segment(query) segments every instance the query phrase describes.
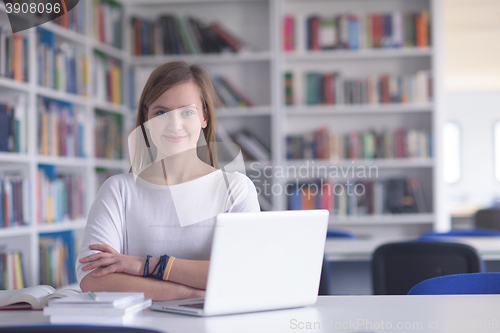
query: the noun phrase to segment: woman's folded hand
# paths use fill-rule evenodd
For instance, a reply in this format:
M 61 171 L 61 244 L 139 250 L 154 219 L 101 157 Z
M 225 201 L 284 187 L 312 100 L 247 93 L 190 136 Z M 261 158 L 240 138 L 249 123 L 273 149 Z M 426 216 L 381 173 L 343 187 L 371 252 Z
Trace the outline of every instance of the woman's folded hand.
M 146 258 L 132 256 L 121 254 L 109 245 L 99 244 L 89 245 L 90 250 L 97 250 L 102 252 L 96 253 L 81 259 L 80 260 L 81 263 L 90 263 L 81 269 L 85 271 L 91 270 L 100 267 L 106 267 L 103 269 L 91 275 L 97 277 L 112 273 L 124 273 L 138 276 L 142 276 Z

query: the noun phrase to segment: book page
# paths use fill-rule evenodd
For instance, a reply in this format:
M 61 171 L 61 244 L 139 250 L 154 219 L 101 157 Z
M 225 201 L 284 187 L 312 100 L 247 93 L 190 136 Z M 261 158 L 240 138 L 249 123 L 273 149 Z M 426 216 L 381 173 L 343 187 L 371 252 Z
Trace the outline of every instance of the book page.
M 33 309 L 39 309 L 42 307 L 40 305 L 43 299 L 48 295 L 52 294 L 56 291 L 53 287 L 46 285 L 37 286 L 21 289 L 16 290 L 0 291 L 0 306 L 4 306 L 17 303 L 24 302 L 31 304 Z
M 73 289 L 64 289 L 66 290 L 61 290 L 53 293 L 44 297 L 40 304 L 41 308 L 45 307 L 51 300 L 56 299 L 62 298 L 66 297 L 80 294 L 81 293 L 77 290 Z

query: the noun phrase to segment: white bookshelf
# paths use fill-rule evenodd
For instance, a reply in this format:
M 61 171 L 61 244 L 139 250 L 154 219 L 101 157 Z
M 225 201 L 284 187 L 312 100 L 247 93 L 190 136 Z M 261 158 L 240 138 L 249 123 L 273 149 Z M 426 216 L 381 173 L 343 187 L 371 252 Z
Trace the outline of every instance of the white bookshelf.
M 66 220 L 49 224 L 37 224 L 35 215 L 39 207 L 34 187 L 38 164 L 55 165 L 61 172 L 82 175 L 85 183 L 84 211 L 86 215 L 95 197 L 96 190 L 95 167 L 103 167 L 127 172 L 127 153 L 125 148 L 126 138 L 123 139 L 123 152 L 124 160 L 119 161 L 94 158 L 94 110 L 98 109 L 120 114 L 123 118 L 123 124 L 130 124 L 129 118 L 134 117 L 127 104 L 128 79 L 124 78 L 122 85 L 123 104 L 119 105 L 94 99 L 92 94 L 94 50 L 97 50 L 121 61 L 125 75 L 129 58 L 126 52 L 95 40 L 90 32 L 93 24 L 91 13 L 92 1 L 81 1 L 77 6 L 84 6 L 85 16 L 84 33 L 73 32 L 52 22 L 43 23 L 40 27 L 54 33 L 56 40 L 72 44 L 83 49 L 89 64 L 88 72 L 89 80 L 86 88 L 88 95 L 82 96 L 39 86 L 37 82 L 37 67 L 36 28 L 26 30 L 21 33 L 28 37 L 29 42 L 29 82 L 18 82 L 8 78 L 0 77 L 0 96 L 3 102 L 5 96 L 23 94 L 27 97 L 29 104 L 25 121 L 27 126 L 27 152 L 21 154 L 0 152 L 0 170 L 22 170 L 24 176 L 30 180 L 31 188 L 28 204 L 30 208 L 29 225 L 0 228 L 0 250 L 18 250 L 22 253 L 24 274 L 27 286 L 37 285 L 40 280 L 39 273 L 40 267 L 38 245 L 40 234 L 73 230 L 75 238 L 75 247 L 78 251 L 78 243 L 86 224 L 86 216 L 75 220 Z M 84 112 L 85 157 L 65 157 L 40 155 L 37 150 L 37 109 L 38 105 L 37 100 L 39 96 L 70 103 L 80 112 Z M 3 3 L 0 6 L 0 24 L 9 24 Z M 128 133 L 128 128 L 123 128 L 123 134 Z
M 442 19 L 441 0 L 141 0 L 120 0 L 124 7 L 123 32 L 123 50 L 95 41 L 92 31 L 93 24 L 91 12 L 92 1 L 80 1 L 79 5 L 86 5 L 86 31 L 82 34 L 70 31 L 50 22 L 41 26 L 57 35 L 60 39 L 83 47 L 90 62 L 89 75 L 93 75 L 94 49 L 121 61 L 123 72 L 123 90 L 124 106 L 94 99 L 92 95 L 92 76 L 86 90 L 91 96 L 83 97 L 38 86 L 36 78 L 36 33 L 34 28 L 24 32 L 30 40 L 30 82 L 20 83 L 10 79 L 0 78 L 0 97 L 3 92 L 27 95 L 29 100 L 29 133 L 28 152 L 21 154 L 0 153 L 0 168 L 21 168 L 33 181 L 39 163 L 56 165 L 66 170 L 83 173 L 86 181 L 86 211 L 95 198 L 96 167 L 128 172 L 126 134 L 135 126 L 136 106 L 130 110 L 127 97 L 131 94 L 137 95 L 137 91 L 129 91 L 129 68 L 141 74 L 143 80 L 158 65 L 178 59 L 201 64 L 211 73 L 225 75 L 254 102 L 255 106 L 246 108 L 218 108 L 218 124 L 231 132 L 248 129 L 271 149 L 271 161 L 245 163 L 249 176 L 268 167 L 307 167 L 307 161 L 288 161 L 285 157 L 285 138 L 287 134 L 302 133 L 313 130 L 324 124 L 334 132 L 339 129 L 354 130 L 392 128 L 405 125 L 430 130 L 434 135 L 433 158 L 422 159 L 359 160 L 334 162 L 314 160 L 314 167 L 374 166 L 378 168 L 381 178 L 400 177 L 414 177 L 421 181 L 428 206 L 433 208 L 428 213 L 330 217 L 329 227 L 357 232 L 398 236 L 416 235 L 428 229 L 445 230 L 451 226 L 444 208 L 441 171 L 441 145 L 440 130 L 442 122 L 441 81 L 442 56 L 440 51 L 442 42 L 439 27 Z M 367 13 L 401 11 L 418 11 L 426 8 L 432 13 L 432 48 L 382 49 L 354 51 L 306 51 L 286 52 L 282 50 L 282 22 L 284 14 L 302 14 Z M 434 82 L 434 101 L 426 104 L 335 105 L 303 105 L 285 106 L 283 76 L 289 70 L 301 73 L 312 70 L 332 71 L 340 69 L 354 77 L 385 72 L 407 74 L 420 69 L 432 69 Z M 192 15 L 208 22 L 219 20 L 233 33 L 247 43 L 249 50 L 243 53 L 160 56 L 132 56 L 130 18 L 134 16 L 151 19 L 166 13 L 185 16 Z M 72 103 L 88 116 L 85 120 L 86 158 L 71 158 L 39 156 L 36 149 L 36 96 L 43 96 Z M 44 226 L 34 224 L 37 200 L 32 190 L 30 201 L 32 207 L 29 226 L 0 229 L 0 248 L 22 249 L 28 286 L 38 283 L 38 239 L 40 233 L 69 230 L 81 233 L 85 225 L 85 219 Z M 95 109 L 106 110 L 123 116 L 123 152 L 124 160 L 120 161 L 94 158 L 94 139 Z M 263 209 L 283 210 L 287 208 L 287 199 L 285 195 L 259 197 Z M 286 185 L 291 178 L 271 178 L 271 184 Z M 4 6 L 0 3 L 0 18 L 6 18 Z

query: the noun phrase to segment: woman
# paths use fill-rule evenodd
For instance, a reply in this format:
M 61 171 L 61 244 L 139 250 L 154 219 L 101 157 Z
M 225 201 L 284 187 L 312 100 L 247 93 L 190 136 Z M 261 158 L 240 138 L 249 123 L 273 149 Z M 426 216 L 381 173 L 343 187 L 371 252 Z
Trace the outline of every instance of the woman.
M 132 158 L 131 173 L 110 177 L 102 186 L 90 210 L 87 224 L 76 264 L 78 281 L 83 291 L 131 291 L 144 292 L 145 296 L 157 300 L 168 300 L 203 297 L 207 279 L 211 246 L 214 231 L 215 215 L 220 212 L 232 212 L 259 211 L 256 188 L 247 176 L 237 172 L 224 172 L 218 169 L 215 145 L 216 116 L 215 107 L 215 92 L 207 74 L 201 67 L 180 62 L 171 62 L 154 69 L 144 88 L 139 102 L 136 129 L 129 138 L 129 148 Z M 151 277 L 155 272 L 157 278 Z

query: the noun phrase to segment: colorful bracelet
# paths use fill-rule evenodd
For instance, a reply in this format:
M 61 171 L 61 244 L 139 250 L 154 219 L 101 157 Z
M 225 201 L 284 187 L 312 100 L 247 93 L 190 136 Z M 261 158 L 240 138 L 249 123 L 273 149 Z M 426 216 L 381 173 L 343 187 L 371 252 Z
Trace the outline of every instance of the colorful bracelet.
M 163 280 L 168 281 L 169 276 L 171 268 L 172 268 L 173 263 L 175 259 L 175 257 L 170 257 L 168 260 L 167 265 L 166 263 L 166 268 L 163 275 Z
M 149 259 L 153 256 L 147 255 L 146 263 L 144 268 L 143 277 L 151 277 L 156 278 L 162 280 L 167 262 L 170 257 L 167 255 L 162 255 L 151 273 L 149 273 Z

